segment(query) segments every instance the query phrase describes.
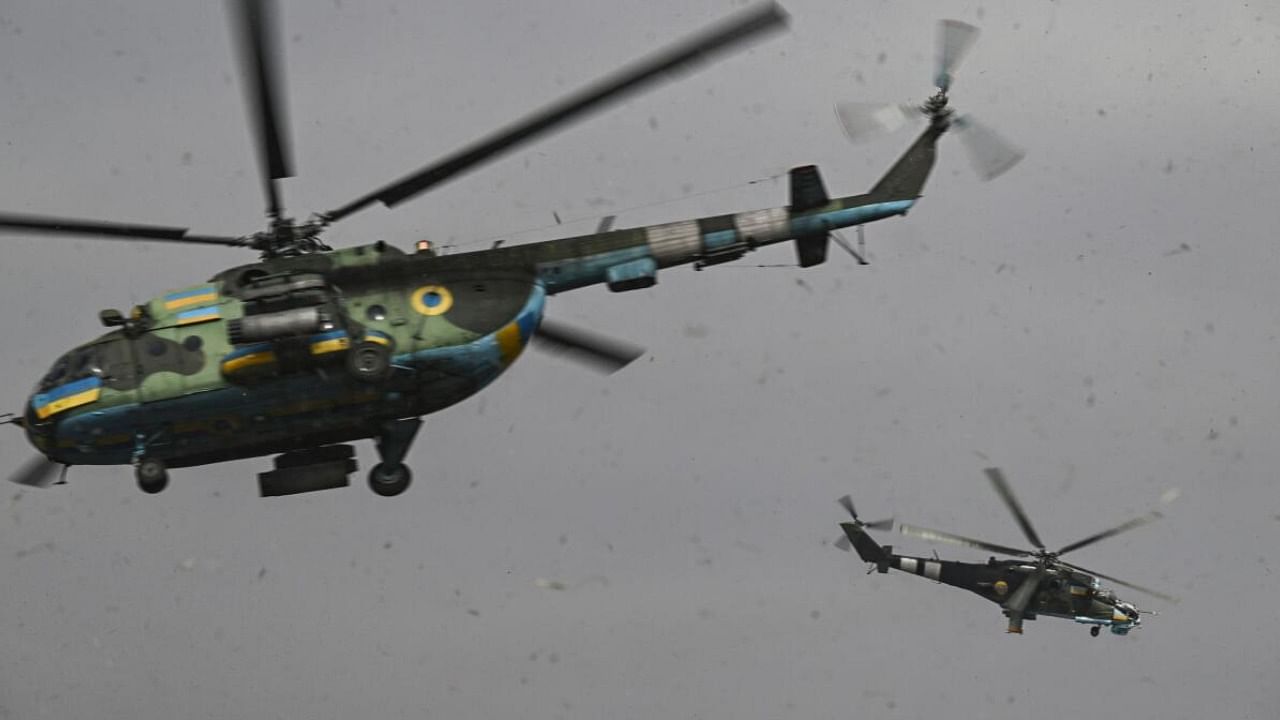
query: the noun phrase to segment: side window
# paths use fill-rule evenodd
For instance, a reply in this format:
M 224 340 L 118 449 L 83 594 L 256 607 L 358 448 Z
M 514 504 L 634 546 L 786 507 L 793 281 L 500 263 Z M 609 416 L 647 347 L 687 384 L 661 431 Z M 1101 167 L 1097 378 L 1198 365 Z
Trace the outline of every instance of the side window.
M 136 381 L 136 371 L 135 362 L 125 340 L 115 339 L 95 346 L 98 356 L 97 367 L 102 376 L 104 383 L 111 387 L 133 387 Z

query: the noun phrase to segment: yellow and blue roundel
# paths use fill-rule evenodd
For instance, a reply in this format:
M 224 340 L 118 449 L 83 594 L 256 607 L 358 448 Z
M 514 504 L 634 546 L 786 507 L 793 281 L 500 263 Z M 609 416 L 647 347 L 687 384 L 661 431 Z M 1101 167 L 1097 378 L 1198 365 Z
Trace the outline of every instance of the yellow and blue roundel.
M 410 301 L 414 310 L 423 315 L 432 316 L 443 315 L 453 306 L 453 295 L 446 287 L 435 285 L 426 285 L 417 289 L 411 294 Z
M 102 381 L 98 376 L 92 376 L 61 385 L 34 396 L 31 403 L 38 419 L 43 420 L 55 414 L 96 401 L 100 397 Z

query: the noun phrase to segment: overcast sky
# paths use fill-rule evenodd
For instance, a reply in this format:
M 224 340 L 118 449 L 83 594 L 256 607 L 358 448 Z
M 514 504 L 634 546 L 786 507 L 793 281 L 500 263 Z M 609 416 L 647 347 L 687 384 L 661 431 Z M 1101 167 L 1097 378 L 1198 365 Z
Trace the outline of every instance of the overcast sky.
M 596 287 L 553 298 L 550 315 L 646 345 L 649 355 L 611 378 L 532 352 L 482 395 L 429 418 L 410 456 L 416 484 L 398 499 L 375 497 L 362 478 L 375 457 L 366 441 L 351 489 L 261 500 L 255 478 L 269 458 L 175 471 L 165 494 L 142 496 L 127 467 L 73 468 L 68 486 L 0 494 L 0 718 L 812 718 L 1027 717 L 1052 712 L 1135 718 L 1272 718 L 1280 698 L 1280 583 L 1272 556 L 1279 536 L 1280 258 L 1276 243 L 1279 11 L 1265 3 L 1012 1 L 908 3 L 789 0 L 791 31 L 614 109 L 393 210 L 373 207 L 340 224 L 325 239 L 338 245 L 431 238 L 463 249 L 589 232 L 605 213 L 627 226 L 787 204 L 785 169 L 818 162 L 832 194 L 863 193 L 912 139 L 907 131 L 867 146 L 848 146 L 830 108 L 838 100 L 921 101 L 930 91 L 934 21 L 953 16 L 984 29 L 952 89 L 953 102 L 1027 148 L 1027 159 L 996 183 L 978 183 L 954 138 L 945 138 L 927 195 L 907 217 L 869 225 L 870 268 L 841 255 L 814 270 L 751 267 L 794 261 L 786 245 L 702 273 L 673 268 L 650 290 L 615 295 Z M 261 228 L 262 200 L 223 8 L 218 2 L 8 0 L 0 9 L 0 204 L 3 210 L 179 225 L 218 235 Z M 297 215 L 334 208 L 579 85 L 734 10 L 727 0 L 519 3 L 285 2 L 289 107 L 299 178 L 286 182 L 286 205 Z M 1181 605 L 1120 593 L 1161 613 L 1128 637 L 1090 638 L 1083 626 L 1043 617 L 1010 637 L 997 607 L 972 595 L 901 574 L 865 575 L 863 563 L 832 548 L 844 492 L 864 511 L 1020 546 L 1022 539 L 980 471 L 1002 466 L 1048 545 L 1065 544 L 1153 507 L 1170 487 L 1182 490 L 1163 522 L 1078 552 L 1080 564 L 1182 596 Z M 100 332 L 95 313 L 200 281 L 253 255 L 230 249 L 8 236 L 0 265 L 1 409 L 17 409 L 55 356 Z M 3 466 L 14 468 L 33 452 L 16 429 L 0 437 Z M 886 535 L 903 552 L 930 553 L 923 541 Z M 942 557 L 982 561 L 984 554 L 946 547 Z

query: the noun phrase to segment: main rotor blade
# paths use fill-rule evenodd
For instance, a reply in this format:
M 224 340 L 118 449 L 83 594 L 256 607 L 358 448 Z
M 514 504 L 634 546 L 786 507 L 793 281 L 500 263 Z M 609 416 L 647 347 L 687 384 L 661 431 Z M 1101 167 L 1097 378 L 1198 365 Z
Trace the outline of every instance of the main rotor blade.
M 938 25 L 937 42 L 937 62 L 934 85 L 944 92 L 948 90 L 955 70 L 977 39 L 978 28 L 958 20 L 941 20 Z
M 1024 579 L 1003 607 L 1020 615 L 1025 610 L 1046 573 L 1043 567 L 1037 567 L 1031 574 Z
M 534 341 L 553 350 L 583 362 L 602 372 L 611 373 L 616 372 L 644 354 L 644 349 L 635 345 L 576 328 L 544 318 L 537 332 L 534 336 Z
M 995 131 L 966 114 L 955 118 L 953 124 L 957 131 L 957 136 L 965 148 L 974 172 L 982 181 L 989 181 L 1009 170 L 1025 156 L 1025 152 L 1005 139 Z
M 43 488 L 51 484 L 53 477 L 59 466 L 42 455 L 36 455 L 27 461 L 10 476 L 11 481 L 20 485 Z
M 930 541 L 938 541 L 977 548 L 1012 556 L 1022 557 L 1034 555 L 1029 551 L 1013 548 L 947 532 L 914 526 L 903 523 L 899 525 L 899 531 L 904 534 L 909 535 Z
M 324 215 L 332 223 L 375 202 L 392 207 L 493 157 L 556 129 L 592 110 L 602 109 L 605 105 L 625 98 L 666 75 L 681 71 L 765 33 L 785 27 L 787 15 L 778 4 L 768 2 L 749 9 L 729 20 L 716 25 L 595 83 L 495 133 L 379 190 L 355 200 Z
M 282 47 L 278 40 L 278 9 L 275 0 L 229 0 L 229 8 L 246 82 L 244 88 L 248 110 L 255 132 L 269 215 L 274 219 L 283 213 L 275 180 L 293 176 L 292 161 L 285 119 L 283 83 L 280 73 Z
M 1102 540 L 1153 522 L 1164 517 L 1159 511 L 1152 511 L 1146 515 L 1132 519 L 1122 524 L 1065 546 L 1054 554 L 1059 556 Z
M 997 492 L 1013 514 L 1024 534 L 1033 546 L 1042 550 L 1046 547 L 1040 540 L 1026 515 L 1003 476 L 1002 472 L 997 468 L 988 468 L 984 471 L 993 484 Z
M 848 553 L 853 550 L 852 543 L 847 535 L 842 535 L 832 544 L 837 548 Z
M 1074 564 L 1059 561 L 1059 564 L 1069 567 L 1077 571 L 1103 579 L 1115 584 L 1132 589 L 1163 600 L 1170 603 L 1175 604 L 1179 602 L 1178 598 L 1165 593 L 1131 583 L 1105 574 L 1090 570 Z
M 23 230 L 39 232 L 119 238 L 214 244 L 233 246 L 251 246 L 251 240 L 247 238 L 221 236 L 189 235 L 187 229 L 158 226 L 120 223 L 29 215 L 5 214 L 0 213 L 0 230 Z

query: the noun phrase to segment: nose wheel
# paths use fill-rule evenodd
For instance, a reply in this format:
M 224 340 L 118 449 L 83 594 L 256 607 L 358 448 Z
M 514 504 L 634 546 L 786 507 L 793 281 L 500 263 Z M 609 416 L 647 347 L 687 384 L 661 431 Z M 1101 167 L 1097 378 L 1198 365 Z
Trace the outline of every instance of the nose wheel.
M 1101 627 L 1096 625 L 1090 628 L 1090 634 L 1094 637 L 1099 637 Z
M 139 486 L 142 491 L 149 494 L 157 494 L 166 488 L 168 483 L 168 474 L 167 469 L 161 460 L 150 457 L 144 457 L 139 459 L 135 467 L 135 476 Z
M 377 494 L 383 496 L 395 496 L 405 491 L 411 483 L 412 473 L 403 460 L 422 423 L 420 417 L 387 422 L 383 424 L 376 443 L 381 462 L 372 468 L 368 477 L 370 487 Z

